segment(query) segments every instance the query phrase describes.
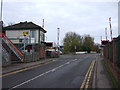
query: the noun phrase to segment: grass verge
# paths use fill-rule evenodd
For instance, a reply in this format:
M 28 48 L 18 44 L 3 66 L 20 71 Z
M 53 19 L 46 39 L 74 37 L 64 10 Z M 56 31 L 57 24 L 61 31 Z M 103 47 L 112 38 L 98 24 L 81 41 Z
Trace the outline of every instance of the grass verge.
M 110 79 L 112 84 L 112 88 L 120 88 L 120 87 L 112 72 L 111 72 L 109 67 L 107 63 L 103 60 L 102 61 L 102 62 L 106 71 L 107 71 L 109 79 Z

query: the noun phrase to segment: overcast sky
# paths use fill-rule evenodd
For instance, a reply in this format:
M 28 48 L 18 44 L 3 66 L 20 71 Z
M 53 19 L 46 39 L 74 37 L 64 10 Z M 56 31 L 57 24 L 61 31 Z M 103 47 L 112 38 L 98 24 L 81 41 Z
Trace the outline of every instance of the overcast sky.
M 46 33 L 47 39 L 47 41 L 52 41 L 56 42 L 57 40 L 57 28 L 60 28 L 60 42 L 61 44 L 64 37 L 67 32 L 72 31 L 77 33 L 81 35 L 90 34 L 94 39 L 96 43 L 100 43 L 100 37 L 101 35 L 104 40 L 105 38 L 105 32 L 104 28 L 107 27 L 108 29 L 108 39 L 110 39 L 110 35 L 109 22 L 108 20 L 110 16 L 112 18 L 112 22 L 113 37 L 119 36 L 118 35 L 118 0 L 109 0 L 98 0 L 97 2 L 94 0 L 91 1 L 89 0 L 48 0 L 3 0 L 3 20 L 6 25 L 11 22 L 16 23 L 27 21 L 31 21 L 41 26 L 42 26 L 42 19 L 46 20 L 45 21 L 45 30 L 47 30 L 47 35 Z

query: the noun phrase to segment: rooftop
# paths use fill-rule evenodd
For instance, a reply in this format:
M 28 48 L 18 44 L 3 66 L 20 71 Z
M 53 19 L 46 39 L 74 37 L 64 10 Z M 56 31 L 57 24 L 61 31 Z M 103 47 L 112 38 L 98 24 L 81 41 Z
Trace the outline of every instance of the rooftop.
M 29 29 L 33 30 L 38 29 L 42 30 L 45 34 L 47 31 L 45 30 L 40 26 L 32 22 L 30 22 L 24 21 L 26 22 L 21 22 L 16 24 L 4 27 L 3 30 L 22 30 Z

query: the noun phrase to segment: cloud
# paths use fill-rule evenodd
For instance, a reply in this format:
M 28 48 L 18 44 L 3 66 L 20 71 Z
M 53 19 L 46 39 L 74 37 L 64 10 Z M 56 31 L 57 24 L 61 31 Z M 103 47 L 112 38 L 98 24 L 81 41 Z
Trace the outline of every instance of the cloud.
M 112 2 L 109 0 L 110 2 L 92 2 L 94 1 L 88 2 L 84 2 L 80 0 L 68 0 L 63 1 L 63 0 L 56 1 L 52 0 L 47 0 L 32 1 L 34 0 L 26 1 L 28 0 L 23 1 L 21 0 L 21 2 L 12 0 L 14 2 L 10 2 L 7 0 L 5 0 L 4 4 L 3 19 L 6 24 L 10 22 L 15 22 L 28 21 L 32 21 L 36 23 L 37 24 L 42 25 L 42 20 L 44 17 L 45 21 L 45 29 L 49 32 L 45 35 L 49 38 L 46 38 L 50 41 L 57 41 L 57 29 L 59 26 L 60 30 L 60 41 L 61 39 L 61 42 L 64 37 L 66 32 L 73 31 L 74 31 L 81 35 L 88 34 L 92 35 L 95 39 L 96 42 L 99 42 L 100 39 L 98 38 L 101 36 L 105 37 L 104 33 L 104 29 L 105 27 L 109 28 L 109 23 L 108 18 L 111 17 L 112 17 L 112 24 L 114 32 L 113 35 L 116 36 L 117 36 L 118 29 L 117 26 L 118 28 L 117 22 L 118 24 L 118 7 L 117 0 L 114 0 L 117 2 Z M 103 0 L 105 1 L 107 0 Z
M 36 2 L 42 2 L 42 3 L 51 2 L 118 2 L 120 0 L 36 0 Z M 6 2 L 35 2 L 34 0 L 3 0 Z

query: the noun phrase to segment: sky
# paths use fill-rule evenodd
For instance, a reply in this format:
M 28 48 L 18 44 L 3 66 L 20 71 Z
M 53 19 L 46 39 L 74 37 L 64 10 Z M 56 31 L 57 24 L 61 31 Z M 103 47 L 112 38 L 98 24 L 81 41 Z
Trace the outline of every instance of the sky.
M 109 41 L 110 39 L 110 34 L 109 21 L 109 17 L 113 18 L 112 19 L 111 23 L 112 25 L 113 37 L 117 37 L 118 35 L 118 0 L 109 0 L 3 0 L 3 20 L 6 26 L 7 25 L 10 23 L 17 23 L 27 21 L 31 21 L 41 26 L 42 26 L 42 21 L 44 18 L 45 24 L 44 22 L 45 26 L 44 27 L 47 32 L 46 35 L 46 40 L 49 41 L 57 42 L 57 28 L 60 28 L 60 44 L 64 43 L 63 42 L 63 38 L 64 38 L 66 33 L 69 32 L 76 32 L 77 34 L 84 35 L 88 34 L 92 36 L 94 39 L 95 43 L 100 43 L 101 38 L 100 38 L 102 35 L 102 39 L 105 39 L 105 28 L 107 28 L 108 33 L 107 33 Z

